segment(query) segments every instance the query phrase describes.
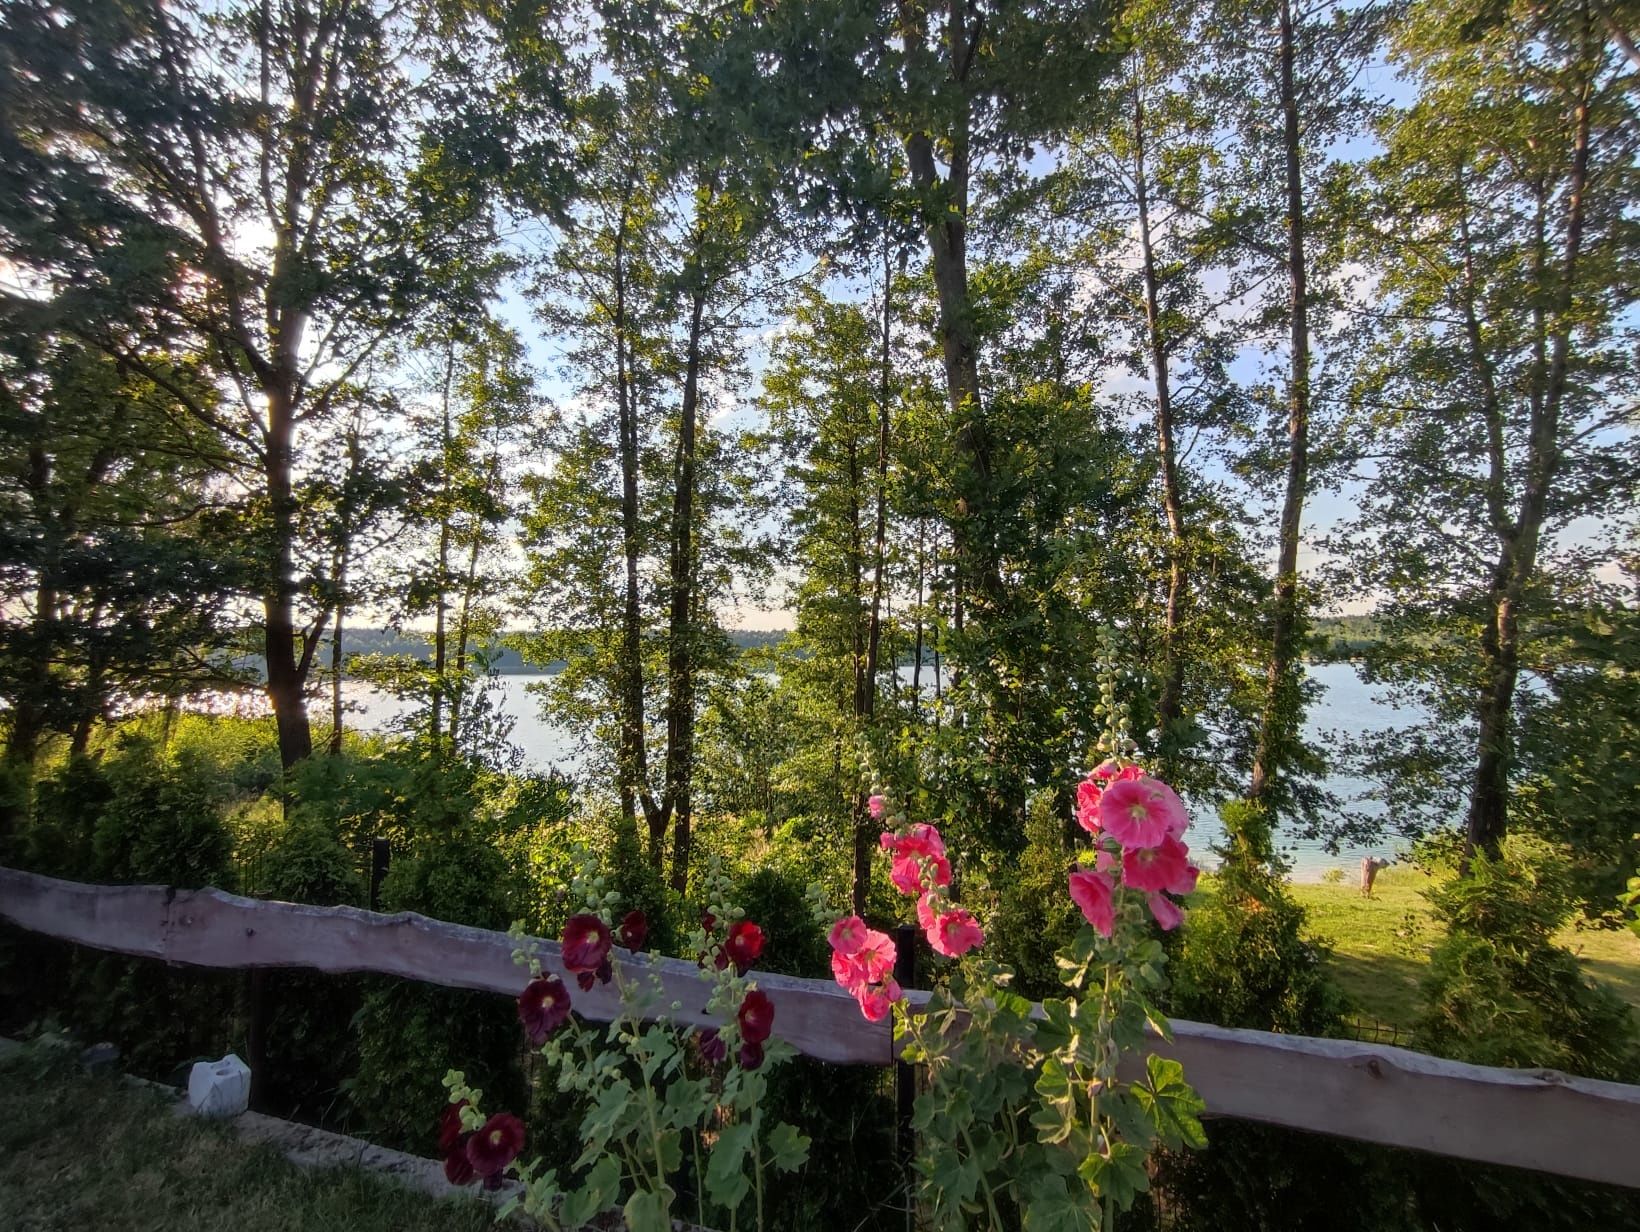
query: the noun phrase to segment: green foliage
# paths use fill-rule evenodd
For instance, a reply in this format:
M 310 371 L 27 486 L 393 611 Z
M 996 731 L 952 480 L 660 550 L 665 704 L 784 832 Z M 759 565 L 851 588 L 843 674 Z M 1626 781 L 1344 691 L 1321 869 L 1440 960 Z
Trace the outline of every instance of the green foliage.
M 1057 954 L 1070 942 L 1081 925 L 1081 917 L 1066 893 L 1066 880 L 1073 852 L 1066 840 L 1066 817 L 1071 814 L 1071 806 L 1056 793 L 1042 792 L 1032 798 L 1026 829 L 1026 846 L 1015 865 L 995 877 L 996 906 L 987 915 L 987 952 L 1015 971 L 1013 987 L 1020 994 L 1034 1001 L 1058 994 L 1061 988 Z
M 1586 1076 L 1629 1082 L 1640 1076 L 1640 1026 L 1629 1007 L 1614 994 L 1584 977 L 1573 954 L 1553 943 L 1551 937 L 1576 908 L 1574 885 L 1565 853 L 1535 839 L 1514 838 L 1496 860 L 1477 852 L 1468 876 L 1456 879 L 1429 893 L 1434 910 L 1449 932 L 1433 954 L 1426 989 L 1428 1003 L 1415 1037 L 1420 1049 L 1480 1064 L 1527 1067 L 1544 1066 Z
M 369 980 L 358 1017 L 359 1059 L 357 1074 L 345 1086 L 348 1102 L 360 1125 L 380 1141 L 432 1155 L 439 1113 L 446 1099 L 438 1076 L 453 1066 L 464 1066 L 499 1100 L 513 1107 L 523 1107 L 523 1078 L 518 1067 L 517 1007 L 491 994 L 441 988 L 415 982 L 378 978 Z M 435 832 L 414 840 L 406 851 L 396 847 L 392 867 L 382 891 L 385 910 L 413 910 L 437 919 L 505 931 L 515 917 L 516 896 L 508 866 L 499 852 L 469 834 Z

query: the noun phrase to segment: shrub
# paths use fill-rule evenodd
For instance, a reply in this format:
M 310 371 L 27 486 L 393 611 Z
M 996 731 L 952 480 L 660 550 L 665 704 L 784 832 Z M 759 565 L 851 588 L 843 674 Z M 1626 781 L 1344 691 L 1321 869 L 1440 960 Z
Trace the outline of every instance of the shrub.
M 359 1016 L 360 1057 L 357 1075 L 347 1085 L 348 1101 L 361 1126 L 385 1142 L 424 1154 L 432 1154 L 440 1112 L 447 1099 L 440 1078 L 449 1068 L 462 1068 L 501 1105 L 517 1107 L 524 1103 L 516 1006 L 506 998 L 395 979 L 371 978 Z M 506 861 L 496 850 L 470 834 L 458 831 L 424 836 L 396 857 L 383 889 L 384 909 L 417 911 L 437 919 L 505 931 L 514 917 L 515 896 Z
M 1449 931 L 1433 954 L 1425 991 L 1428 1003 L 1415 1031 L 1416 1046 L 1436 1054 L 1486 1065 L 1550 1067 L 1591 1077 L 1630 1082 L 1640 1073 L 1640 1034 L 1631 1010 L 1611 991 L 1585 978 L 1571 952 L 1552 943 L 1553 935 L 1577 909 L 1579 899 L 1568 856 L 1538 839 L 1516 836 L 1496 859 L 1477 852 L 1468 877 L 1455 879 L 1428 894 L 1435 913 Z
M 354 1020 L 363 999 L 360 978 L 302 971 L 270 970 L 257 973 L 264 1016 L 264 1070 L 258 1080 L 258 1100 L 265 1109 L 280 1115 L 294 1114 L 327 1122 L 335 1120 L 345 1081 L 358 1062 Z M 352 856 L 323 825 L 300 818 L 278 829 L 257 864 L 258 880 L 252 889 L 262 897 L 322 906 L 361 905 L 366 891 Z

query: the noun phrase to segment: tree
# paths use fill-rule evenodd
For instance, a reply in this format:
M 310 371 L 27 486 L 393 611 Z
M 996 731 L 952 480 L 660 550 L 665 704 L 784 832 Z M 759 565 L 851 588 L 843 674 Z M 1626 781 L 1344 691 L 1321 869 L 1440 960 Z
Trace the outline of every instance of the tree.
M 9 708 L 6 759 L 30 763 L 43 736 L 53 732 L 69 737 L 72 750 L 84 752 L 93 724 L 110 716 L 121 697 L 179 693 L 228 678 L 210 653 L 226 645 L 231 591 L 239 581 L 220 503 L 210 487 L 213 443 L 185 413 L 167 388 L 67 336 L 8 337 L 0 365 L 0 609 L 0 690 Z M 185 358 L 148 360 L 166 368 L 167 384 L 186 384 L 199 399 L 211 396 Z
M 795 490 L 791 519 L 801 580 L 794 589 L 797 644 L 808 655 L 788 673 L 813 680 L 834 719 L 831 739 L 838 748 L 837 763 L 844 760 L 840 745 L 849 744 L 849 767 L 856 770 L 854 745 L 868 738 L 878 699 L 887 549 L 892 407 L 899 400 L 898 379 L 890 370 L 892 262 L 884 271 L 882 315 L 875 321 L 861 305 L 830 302 L 812 285 L 802 289 L 774 346 L 762 385 L 762 399 Z M 852 899 L 855 911 L 864 911 L 876 833 L 865 808 L 869 785 L 852 773 L 846 786 L 853 854 Z
M 737 440 L 705 422 L 715 391 L 737 378 L 742 328 L 758 302 L 757 271 L 769 261 L 777 218 L 768 167 L 753 156 L 724 96 L 747 83 L 732 66 L 716 71 L 721 25 L 745 18 L 631 13 L 605 27 L 601 61 L 614 80 L 589 86 L 575 101 L 574 128 L 583 161 L 582 194 L 546 267 L 543 316 L 571 338 L 570 368 L 590 406 L 555 418 L 550 428 L 561 456 L 551 473 L 531 480 L 535 508 L 526 520 L 532 553 L 531 588 L 556 627 L 533 645 L 533 655 L 571 661 L 553 687 L 560 706 L 616 716 L 613 766 L 625 818 L 644 813 L 651 859 L 660 865 L 670 833 L 673 885 L 687 885 L 693 818 L 694 736 L 702 674 L 725 662 L 728 648 L 712 608 L 749 571 L 760 567 L 729 515 L 746 497 Z M 652 695 L 660 700 L 665 752 L 658 785 L 653 779 L 647 712 Z M 645 672 L 659 672 L 665 688 L 652 690 Z M 606 569 L 610 559 L 622 562 L 618 578 Z
M 1228 0 L 1206 11 L 1201 32 L 1210 54 L 1191 84 L 1225 123 L 1229 148 L 1212 180 L 1211 218 L 1250 270 L 1247 281 L 1269 349 L 1279 355 L 1281 386 L 1249 391 L 1271 419 L 1270 448 L 1241 460 L 1240 469 L 1258 486 L 1279 491 L 1274 577 L 1267 614 L 1264 694 L 1247 798 L 1273 814 L 1311 814 L 1318 798 L 1304 777 L 1321 769 L 1313 751 L 1304 749 L 1299 733 L 1305 703 L 1301 657 L 1306 636 L 1307 604 L 1298 570 L 1305 504 L 1318 482 L 1316 455 L 1325 423 L 1317 418 L 1338 378 L 1321 363 L 1330 307 L 1344 290 L 1339 269 L 1342 218 L 1329 187 L 1340 171 L 1332 149 L 1358 129 L 1369 109 L 1357 80 L 1379 41 L 1382 13 L 1376 5 L 1347 7 L 1332 0 Z
M 1385 312 L 1356 397 L 1375 440 L 1372 474 L 1354 531 L 1361 581 L 1384 594 L 1402 654 L 1392 672 L 1414 683 L 1447 713 L 1465 715 L 1475 748 L 1468 774 L 1464 851 L 1496 853 L 1508 828 L 1522 668 L 1531 664 L 1533 631 L 1614 552 L 1612 510 L 1633 499 L 1637 481 L 1634 290 L 1623 272 L 1634 259 L 1637 120 L 1633 79 L 1591 5 L 1476 11 L 1469 4 L 1433 0 L 1412 7 L 1395 33 L 1395 52 L 1419 85 L 1417 101 L 1385 127 L 1386 155 L 1375 164 L 1380 212 L 1375 231 Z M 1572 533 L 1579 519 L 1593 519 L 1590 533 Z
M 67 326 L 159 384 L 169 376 L 93 310 L 96 302 L 120 305 L 193 340 L 221 396 L 204 400 L 174 381 L 169 392 L 217 435 L 234 481 L 254 492 L 267 684 L 286 766 L 311 752 L 304 692 L 329 608 L 324 578 L 299 566 L 307 434 L 337 412 L 344 394 L 369 371 L 384 345 L 435 300 L 453 296 L 444 269 L 487 240 L 481 193 L 428 132 L 441 81 L 410 70 L 415 32 L 404 13 L 343 0 L 109 5 L 27 0 L 8 7 L 1 30 L 10 81 L 2 146 L 7 177 L 31 186 L 5 200 L 5 256 L 27 270 L 51 297 L 81 306 Z

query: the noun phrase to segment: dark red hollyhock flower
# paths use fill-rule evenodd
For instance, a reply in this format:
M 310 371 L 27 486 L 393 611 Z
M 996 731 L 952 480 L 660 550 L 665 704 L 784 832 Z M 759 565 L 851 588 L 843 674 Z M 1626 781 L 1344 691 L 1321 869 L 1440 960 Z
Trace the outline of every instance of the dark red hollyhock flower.
M 741 1068 L 748 1071 L 753 1071 L 760 1067 L 764 1059 L 764 1048 L 762 1043 L 746 1041 L 742 1043 L 739 1055 L 739 1063 Z
M 467 1131 L 463 1129 L 461 1121 L 461 1110 L 468 1104 L 467 1099 L 455 1103 L 447 1104 L 441 1118 L 438 1142 L 439 1155 L 449 1155 L 463 1140 Z
M 563 982 L 554 974 L 532 980 L 518 997 L 519 1016 L 531 1045 L 539 1046 L 568 1020 L 571 1008 L 571 998 Z
M 468 1158 L 464 1144 L 459 1148 L 446 1155 L 444 1159 L 444 1173 L 450 1183 L 456 1185 L 466 1185 L 472 1182 L 477 1176 Z
M 466 1155 L 476 1175 L 487 1178 L 499 1175 L 518 1155 L 524 1146 L 525 1130 L 522 1121 L 509 1113 L 497 1113 L 489 1118 L 481 1128 L 473 1133 L 467 1142 Z
M 742 1038 L 745 1042 L 760 1045 L 770 1037 L 775 1010 L 772 1001 L 758 988 L 747 993 L 737 1014 Z
M 564 966 L 572 973 L 595 972 L 607 959 L 613 940 L 609 927 L 599 917 L 589 914 L 580 914 L 570 918 L 566 923 L 562 939 L 561 953 Z
M 623 918 L 620 928 L 620 940 L 623 947 L 635 951 L 641 949 L 647 937 L 648 925 L 646 915 L 640 910 L 633 910 Z
M 730 927 L 725 943 L 717 958 L 717 966 L 720 970 L 729 962 L 733 962 L 738 973 L 743 973 L 756 962 L 764 948 L 765 938 L 760 926 L 750 921 L 741 920 Z
M 710 933 L 715 929 L 717 921 L 715 915 L 709 912 L 703 912 L 701 918 L 701 924 L 704 931 Z
M 714 1065 L 722 1062 L 727 1056 L 727 1047 L 717 1028 L 709 1028 L 701 1031 L 697 1038 L 701 1056 L 706 1063 Z

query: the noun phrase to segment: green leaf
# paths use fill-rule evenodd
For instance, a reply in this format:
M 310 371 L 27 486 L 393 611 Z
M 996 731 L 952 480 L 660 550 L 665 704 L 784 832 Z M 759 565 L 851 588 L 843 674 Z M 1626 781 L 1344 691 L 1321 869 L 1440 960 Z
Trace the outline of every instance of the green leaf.
M 628 1232 L 671 1232 L 670 1206 L 673 1195 L 669 1188 L 657 1192 L 641 1191 L 634 1193 L 622 1209 Z
M 750 1122 L 741 1122 L 724 1127 L 720 1132 L 710 1154 L 706 1174 L 707 1193 L 713 1201 L 731 1211 L 737 1209 L 750 1189 L 745 1162 L 747 1153 L 755 1144 L 754 1129 Z
M 1198 1150 L 1207 1145 L 1207 1138 L 1199 1118 L 1205 1107 L 1205 1101 L 1184 1081 L 1182 1064 L 1153 1054 L 1147 1060 L 1147 1081 L 1132 1088 L 1134 1096 L 1150 1115 L 1163 1142 L 1171 1148 L 1188 1147 Z
M 1087 1155 L 1077 1172 L 1094 1193 L 1101 1197 L 1109 1197 L 1124 1211 L 1129 1209 L 1136 1195 L 1149 1190 L 1149 1176 L 1145 1169 L 1146 1151 L 1120 1140 L 1110 1143 L 1108 1156 L 1096 1152 Z
M 768 1137 L 768 1145 L 774 1166 L 781 1171 L 791 1172 L 802 1166 L 807 1159 L 810 1139 L 800 1133 L 788 1123 L 779 1122 Z

